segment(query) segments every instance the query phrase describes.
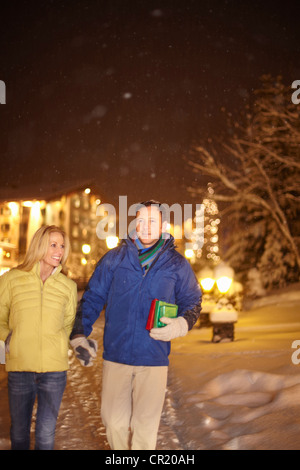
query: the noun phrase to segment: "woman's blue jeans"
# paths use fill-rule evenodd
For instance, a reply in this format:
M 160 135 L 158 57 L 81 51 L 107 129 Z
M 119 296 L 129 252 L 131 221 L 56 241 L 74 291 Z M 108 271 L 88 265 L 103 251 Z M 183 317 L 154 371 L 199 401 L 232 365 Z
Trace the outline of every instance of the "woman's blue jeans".
M 66 384 L 67 373 L 65 372 L 49 372 L 45 373 L 23 372 L 8 372 L 8 379 L 9 402 L 11 419 L 11 450 L 28 450 L 30 447 L 30 430 L 33 408 L 37 396 L 37 408 L 35 432 L 35 450 L 52 450 L 54 446 L 55 431 L 58 414 Z

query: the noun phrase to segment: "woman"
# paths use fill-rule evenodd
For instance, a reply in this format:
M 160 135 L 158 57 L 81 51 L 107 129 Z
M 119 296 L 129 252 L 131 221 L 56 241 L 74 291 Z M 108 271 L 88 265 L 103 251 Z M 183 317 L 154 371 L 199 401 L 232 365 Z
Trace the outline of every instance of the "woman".
M 35 449 L 46 450 L 53 449 L 56 423 L 59 409 L 66 384 L 66 372 L 68 368 L 68 343 L 75 317 L 77 301 L 77 293 L 76 284 L 63 273 L 69 250 L 69 241 L 66 233 L 56 226 L 44 226 L 37 231 L 33 237 L 23 263 L 0 277 L 0 339 L 6 343 L 6 369 L 8 373 L 8 384 L 11 421 L 11 448 L 15 450 L 25 450 L 30 448 L 30 430 L 33 406 L 37 395 L 37 407 L 35 441 Z

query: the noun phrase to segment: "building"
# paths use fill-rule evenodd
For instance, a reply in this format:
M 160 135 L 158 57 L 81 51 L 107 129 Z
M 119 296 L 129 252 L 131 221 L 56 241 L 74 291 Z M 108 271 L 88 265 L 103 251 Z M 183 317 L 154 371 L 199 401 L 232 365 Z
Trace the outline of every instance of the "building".
M 55 194 L 43 194 L 44 198 L 40 199 L 34 197 L 10 200 L 0 200 L 0 275 L 22 262 L 31 239 L 36 230 L 43 225 L 56 225 L 66 231 L 70 238 L 71 246 L 71 251 L 68 261 L 69 275 L 80 284 L 85 284 L 92 273 L 98 260 L 108 250 L 104 240 L 99 240 L 96 234 L 97 218 L 96 213 L 97 207 L 102 201 L 96 188 L 86 183 L 81 186 L 67 188 Z
M 1 203 L 0 201 L 0 275 L 17 264 L 19 255 L 20 224 L 20 204 L 16 202 Z

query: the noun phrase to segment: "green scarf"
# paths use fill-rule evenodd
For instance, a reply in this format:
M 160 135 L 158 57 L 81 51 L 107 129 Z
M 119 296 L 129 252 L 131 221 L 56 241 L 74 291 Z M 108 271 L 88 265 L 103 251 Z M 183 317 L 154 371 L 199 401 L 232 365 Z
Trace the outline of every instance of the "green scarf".
M 144 276 L 148 271 L 151 265 L 162 249 L 164 245 L 166 240 L 161 236 L 160 239 L 149 248 L 145 248 L 141 242 L 137 237 L 134 241 L 134 242 L 137 247 L 138 251 L 138 255 L 141 266 L 143 270 L 143 272 Z

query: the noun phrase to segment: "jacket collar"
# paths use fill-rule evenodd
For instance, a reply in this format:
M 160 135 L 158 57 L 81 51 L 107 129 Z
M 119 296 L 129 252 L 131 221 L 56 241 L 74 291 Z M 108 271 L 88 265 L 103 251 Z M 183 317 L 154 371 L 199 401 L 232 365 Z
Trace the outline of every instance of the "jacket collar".
M 130 249 L 136 251 L 138 254 L 138 250 L 134 242 L 134 241 L 136 237 L 136 232 L 132 232 L 126 239 L 122 239 L 121 245 L 122 244 L 127 244 L 127 245 Z M 167 233 L 165 235 L 166 242 L 164 246 L 162 251 L 165 251 L 165 249 L 170 249 L 175 247 L 175 241 L 174 237 L 171 234 Z
M 131 263 L 134 268 L 139 271 L 141 268 L 138 256 L 138 250 L 133 240 L 129 237 L 127 238 L 122 240 L 121 245 L 126 246 L 127 246 L 128 250 L 129 259 L 131 260 Z M 166 242 L 158 256 L 154 264 L 155 264 L 155 266 L 157 261 L 159 266 L 159 261 L 167 251 L 169 251 L 175 248 L 174 238 L 172 235 L 168 234 L 168 238 Z
M 31 272 L 35 274 L 39 277 L 40 277 L 40 262 L 37 262 L 33 267 L 31 271 Z M 60 273 L 62 269 L 62 265 L 60 263 L 59 266 L 53 269 L 52 273 L 51 273 L 50 277 L 55 276 L 56 276 Z

